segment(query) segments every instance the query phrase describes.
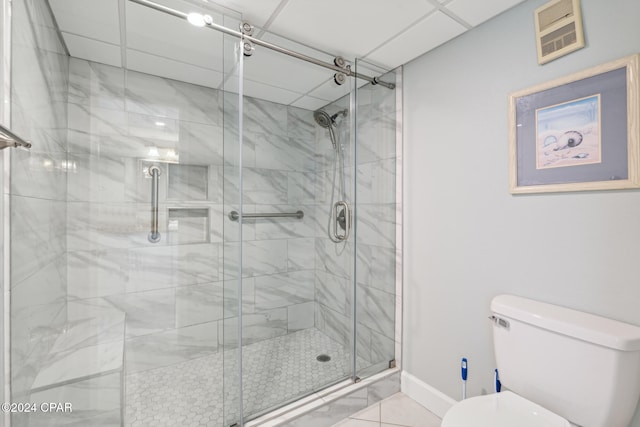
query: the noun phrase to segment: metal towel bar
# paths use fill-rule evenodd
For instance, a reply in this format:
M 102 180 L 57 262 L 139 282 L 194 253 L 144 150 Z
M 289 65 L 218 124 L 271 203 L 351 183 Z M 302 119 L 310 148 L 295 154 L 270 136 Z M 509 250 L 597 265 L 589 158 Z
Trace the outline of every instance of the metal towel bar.
M 10 130 L 0 124 L 0 150 L 10 147 L 18 147 L 31 148 L 32 144 L 15 134 Z
M 304 218 L 304 213 L 301 209 L 296 212 L 284 213 L 243 213 L 242 217 L 247 219 L 254 218 L 285 218 L 290 217 L 300 219 Z M 228 216 L 233 221 L 238 221 L 240 214 L 236 211 L 231 211 Z

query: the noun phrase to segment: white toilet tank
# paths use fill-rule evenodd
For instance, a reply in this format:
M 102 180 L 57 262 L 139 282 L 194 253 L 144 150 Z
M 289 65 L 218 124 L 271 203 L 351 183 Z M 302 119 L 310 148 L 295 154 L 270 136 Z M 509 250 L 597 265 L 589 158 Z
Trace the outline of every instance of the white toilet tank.
M 501 381 L 504 386 L 517 394 L 542 406 L 578 425 L 585 427 L 628 427 L 640 396 L 640 327 L 582 312 L 510 295 L 499 295 L 491 301 L 495 355 Z

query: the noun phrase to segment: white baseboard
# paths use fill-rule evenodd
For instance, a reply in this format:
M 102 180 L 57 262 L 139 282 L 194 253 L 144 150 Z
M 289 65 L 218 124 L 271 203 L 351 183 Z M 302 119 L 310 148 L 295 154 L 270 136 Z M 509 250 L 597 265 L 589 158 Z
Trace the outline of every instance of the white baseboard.
M 401 378 L 401 391 L 442 419 L 450 407 L 458 402 L 426 383 L 405 371 L 402 371 Z

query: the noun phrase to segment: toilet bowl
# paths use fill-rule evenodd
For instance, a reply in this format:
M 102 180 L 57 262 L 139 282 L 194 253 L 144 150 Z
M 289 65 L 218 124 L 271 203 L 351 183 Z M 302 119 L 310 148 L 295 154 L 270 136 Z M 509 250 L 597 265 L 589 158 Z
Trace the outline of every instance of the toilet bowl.
M 462 401 L 453 406 L 445 415 L 442 421 L 441 427 L 553 427 L 571 427 L 569 421 L 540 406 L 509 391 L 470 398 Z

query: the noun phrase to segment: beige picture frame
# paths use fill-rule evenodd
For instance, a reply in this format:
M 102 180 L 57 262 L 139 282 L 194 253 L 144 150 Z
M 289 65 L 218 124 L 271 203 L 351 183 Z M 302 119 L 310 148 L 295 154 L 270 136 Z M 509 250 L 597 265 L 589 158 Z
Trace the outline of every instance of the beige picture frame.
M 512 93 L 508 96 L 509 132 L 509 189 L 512 194 L 603 190 L 640 188 L 640 89 L 639 82 L 640 54 L 635 54 L 529 88 Z M 540 145 L 548 144 L 547 156 L 565 156 L 563 162 L 552 168 L 539 168 Z M 589 136 L 597 133 L 600 159 L 585 161 L 593 153 L 586 149 L 588 144 L 581 146 L 582 140 L 589 141 Z M 540 123 L 539 111 L 551 110 L 557 106 L 568 107 L 549 122 Z M 592 110 L 587 114 L 580 107 L 581 101 L 598 96 L 597 118 Z M 541 126 L 545 126 L 545 138 L 550 135 L 548 141 L 541 142 Z

